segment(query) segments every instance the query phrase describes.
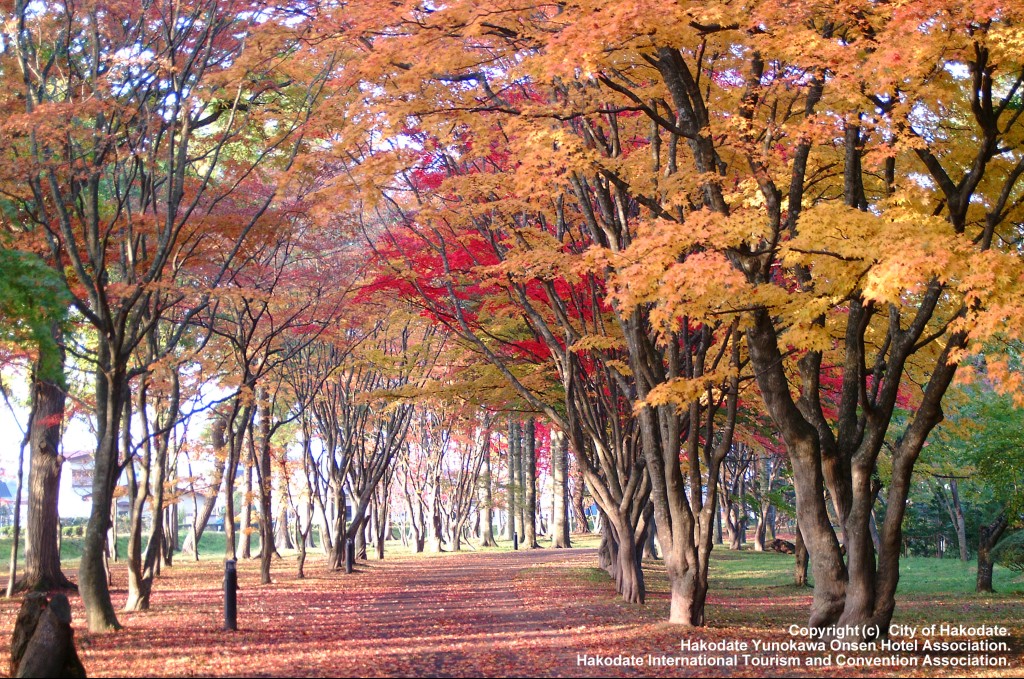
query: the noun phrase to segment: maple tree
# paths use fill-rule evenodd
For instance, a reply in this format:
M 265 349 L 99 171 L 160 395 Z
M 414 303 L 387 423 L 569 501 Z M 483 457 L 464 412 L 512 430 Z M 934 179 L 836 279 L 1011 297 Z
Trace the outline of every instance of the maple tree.
M 427 381 L 418 402 L 409 442 L 397 460 L 396 486 L 401 490 L 407 507 L 406 520 L 412 532 L 412 547 L 417 553 L 429 546 L 430 551 L 460 551 L 468 538 L 476 536 L 482 546 L 496 546 L 493 508 L 501 506 L 504 496 L 504 527 L 511 541 L 517 537 L 522 545 L 531 548 L 529 528 L 532 521 L 536 525 L 537 508 L 515 499 L 524 497 L 529 478 L 524 470 L 521 483 L 515 480 L 529 464 L 517 460 L 517 446 L 529 447 L 525 440 L 519 439 L 518 416 L 517 412 L 497 413 L 483 409 L 475 399 L 450 400 L 450 395 L 435 382 Z M 506 419 L 508 436 L 499 436 L 498 418 Z M 504 464 L 491 464 L 492 449 L 500 460 L 504 457 Z M 534 533 L 531 547 L 540 547 Z M 449 381 L 442 371 L 440 382 Z M 495 489 L 503 485 L 504 493 Z
M 204 227 L 217 220 L 218 204 L 238 188 L 262 179 L 256 170 L 261 164 L 286 169 L 298 149 L 296 132 L 317 95 L 315 62 L 291 71 L 276 56 L 245 49 L 245 33 L 260 33 L 269 45 L 285 45 L 303 30 L 265 5 L 198 3 L 147 6 L 141 13 L 125 5 L 15 2 L 10 18 L 15 30 L 8 55 L 23 81 L 18 90 L 26 112 L 7 121 L 25 188 L 21 197 L 24 211 L 45 237 L 48 254 L 73 295 L 73 307 L 95 330 L 97 444 L 91 516 L 78 578 L 91 630 L 117 627 L 103 568 L 103 543 L 110 521 L 110 502 L 122 465 L 120 443 L 129 384 L 140 372 L 129 368 L 132 355 L 164 310 L 183 303 L 202 309 L 203 294 L 173 274 L 207 238 Z M 252 209 L 222 243 L 230 254 L 270 205 L 276 193 L 273 184 L 253 193 Z M 242 144 L 262 148 L 255 156 L 231 152 Z
M 588 3 L 545 9 L 506 3 L 481 9 L 460 2 L 429 9 L 398 3 L 371 18 L 354 15 L 375 28 L 358 73 L 380 85 L 366 99 L 389 110 L 375 115 L 383 134 L 404 134 L 412 142 L 393 147 L 391 180 L 380 180 L 381 165 L 366 160 L 367 182 L 385 192 L 390 218 L 421 240 L 392 236 L 393 249 L 420 252 L 433 259 L 406 260 L 423 277 L 414 285 L 432 313 L 489 357 L 532 405 L 565 430 L 583 459 L 595 461 L 639 438 L 648 465 L 630 489 L 651 487 L 659 534 L 674 583 L 672 620 L 700 625 L 712 497 L 703 497 L 702 474 L 714 482 L 734 432 L 743 366 L 750 365 L 767 412 L 784 440 L 793 470 L 799 526 L 816 576 L 811 626 L 851 625 L 885 634 L 895 604 L 902 512 L 914 464 L 928 433 L 941 420 L 941 402 L 961 359 L 983 338 L 1005 331 L 1020 288 L 1014 230 L 1019 211 L 1020 64 L 1013 50 L 1018 11 L 987 6 L 968 10 L 940 0 L 906 7 L 853 2 L 824 5 L 683 3 L 669 7 Z M 595 464 L 583 470 L 621 550 L 620 585 L 629 600 L 643 599 L 631 560 L 647 491 L 631 502 L 606 490 L 620 472 Z M 898 436 L 877 553 L 870 536 L 870 511 L 880 490 L 875 469 L 901 399 L 917 406 Z M 561 412 L 524 384 L 511 366 L 514 346 L 552 361 L 566 399 Z M 617 397 L 637 404 L 636 417 L 623 418 L 616 434 L 588 418 L 587 409 L 604 399 L 603 422 L 613 422 Z M 594 307 L 573 306 L 588 285 Z M 829 520 L 825 488 L 839 522 L 838 535 Z M 603 368 L 626 388 L 596 380 Z M 684 450 L 691 469 L 683 475 L 679 460 Z M 1016 385 L 1004 362 L 998 376 Z M 601 333 L 584 327 L 602 319 Z
M 323 543 L 328 553 L 328 562 L 335 568 L 347 567 L 346 552 L 350 540 L 365 557 L 365 529 L 381 483 L 391 477 L 397 455 L 405 448 L 407 433 L 416 410 L 413 398 L 418 386 L 430 371 L 444 342 L 435 336 L 434 329 L 419 322 L 405 310 L 384 311 L 379 300 L 363 297 L 355 301 L 358 309 L 349 319 L 350 325 L 331 343 L 316 348 L 322 379 L 318 385 L 307 385 L 310 401 L 309 435 L 317 440 L 322 450 L 318 459 L 313 459 L 312 445 L 306 448 L 306 455 L 318 481 L 310 486 L 317 509 L 324 521 Z M 347 516 L 351 507 L 351 521 Z
M 571 548 L 571 541 L 569 529 L 568 476 L 568 442 L 563 433 L 552 428 L 550 430 L 549 447 L 551 458 L 552 493 L 553 497 L 551 534 L 554 548 Z
M 653 283 L 666 314 L 674 313 L 673 296 L 702 289 L 678 257 L 687 244 L 715 254 L 726 283 L 721 302 L 744 323 L 751 362 L 767 409 L 786 442 L 794 473 L 799 521 L 816 576 L 811 626 L 853 625 L 867 634 L 885 634 L 894 609 L 904 505 L 915 461 L 930 430 L 942 419 L 941 402 L 961 359 L 977 339 L 1005 330 L 1019 264 L 1012 252 L 1003 252 L 1016 211 L 1018 164 L 1007 152 L 1019 133 L 1013 97 L 1021 80 L 1020 67 L 1007 53 L 1002 31 L 1015 17 L 965 14 L 940 2 L 910 9 L 866 6 L 809 7 L 796 15 L 767 3 L 748 13 L 721 6 L 679 10 L 680 44 L 652 45 L 644 60 L 662 80 L 676 115 L 660 116 L 686 138 L 695 172 L 690 178 L 691 213 L 654 215 L 655 228 L 634 246 L 634 256 L 665 256 Z M 877 492 L 876 466 L 905 383 L 923 384 L 891 457 L 893 473 L 886 488 L 888 508 L 876 555 L 868 524 Z M 967 131 L 953 136 L 928 121 L 955 114 Z M 824 503 L 826 487 L 839 523 L 846 559 Z M 896 77 L 890 67 L 894 60 L 915 65 Z M 792 48 L 809 42 L 822 48 L 811 55 Z M 620 91 L 624 85 L 609 75 L 609 89 Z M 935 17 L 936 27 L 921 23 L 923 16 Z
M 148 608 L 153 579 L 166 550 L 164 535 L 165 488 L 169 463 L 174 445 L 174 434 L 182 406 L 182 393 L 179 366 L 172 362 L 152 371 L 142 380 L 136 390 L 134 412 L 141 424 L 141 441 L 133 442 L 127 425 L 125 430 L 130 509 L 127 552 L 129 571 L 129 596 L 124 610 L 143 610 Z M 155 325 L 145 344 L 145 358 L 148 365 L 160 352 Z M 150 507 L 152 515 L 145 556 L 142 556 L 143 513 L 151 497 Z
M 294 362 L 309 356 L 309 349 L 330 334 L 351 291 L 347 285 L 334 285 L 330 277 L 354 270 L 344 249 L 310 228 L 306 221 L 292 215 L 292 205 L 273 212 L 280 218 L 265 222 L 239 251 L 241 255 L 230 276 L 211 297 L 212 301 L 200 316 L 201 322 L 221 342 L 230 359 L 220 384 L 231 391 L 224 404 L 225 457 L 223 474 L 225 506 L 226 557 L 234 559 L 238 551 L 235 527 L 235 476 L 247 450 L 251 469 L 256 471 L 262 579 L 267 583 L 274 542 L 271 519 L 273 476 L 272 437 L 285 425 L 295 420 L 311 402 L 315 391 L 294 381 Z M 330 374 L 326 371 L 310 376 L 322 382 Z M 249 497 L 243 499 L 248 514 Z
M 484 412 L 472 418 L 464 417 L 456 434 L 457 446 L 442 466 L 442 482 L 444 491 L 441 496 L 446 535 L 452 551 L 460 551 L 467 534 L 467 525 L 478 504 L 478 490 L 484 459 L 490 457 L 492 433 L 490 428 L 491 414 Z

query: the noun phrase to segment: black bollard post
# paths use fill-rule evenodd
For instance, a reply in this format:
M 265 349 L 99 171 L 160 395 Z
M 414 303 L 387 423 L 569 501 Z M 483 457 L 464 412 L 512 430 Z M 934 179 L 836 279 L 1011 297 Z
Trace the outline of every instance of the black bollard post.
M 236 560 L 232 559 L 225 561 L 224 594 L 224 631 L 237 631 L 237 575 Z
M 345 573 L 350 575 L 353 571 L 354 563 L 354 543 L 353 539 L 349 538 L 346 540 L 345 563 Z
M 517 551 L 518 549 L 519 542 L 518 537 L 518 533 L 514 531 L 513 538 L 513 549 Z

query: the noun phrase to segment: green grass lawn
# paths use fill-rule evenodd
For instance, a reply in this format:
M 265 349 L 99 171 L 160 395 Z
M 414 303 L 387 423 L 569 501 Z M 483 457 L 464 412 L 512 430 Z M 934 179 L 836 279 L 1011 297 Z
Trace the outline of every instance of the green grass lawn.
M 200 540 L 200 558 L 211 557 L 223 558 L 225 547 L 225 533 L 206 531 Z M 83 537 L 61 537 L 61 557 L 62 563 L 76 566 L 81 557 L 83 544 Z M 10 560 L 11 547 L 12 539 L 6 538 L 0 538 L 0 564 L 5 570 Z M 118 554 L 123 557 L 127 550 L 128 539 L 126 535 L 118 535 Z M 25 546 L 23 540 L 19 547 L 19 566 L 24 565 L 24 554 Z M 183 531 L 180 535 L 180 543 L 184 544 L 185 534 Z
M 721 587 L 730 589 L 763 587 L 769 583 L 792 583 L 794 557 L 771 552 L 734 551 L 718 548 L 713 551 L 711 570 L 712 588 Z M 923 557 L 905 557 L 900 560 L 900 580 L 898 588 L 898 594 L 940 594 L 957 593 L 966 594 L 975 592 L 976 561 L 963 562 L 958 559 L 939 559 Z M 994 572 L 993 584 L 998 593 L 1024 593 L 1024 575 L 996 565 Z

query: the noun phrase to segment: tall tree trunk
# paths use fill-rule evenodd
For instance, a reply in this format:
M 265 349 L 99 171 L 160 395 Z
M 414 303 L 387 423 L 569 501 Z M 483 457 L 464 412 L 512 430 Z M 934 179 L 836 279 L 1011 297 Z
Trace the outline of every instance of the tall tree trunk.
M 121 471 L 118 456 L 118 443 L 124 399 L 128 396 L 128 380 L 121 360 L 111 360 L 114 349 L 105 341 L 101 341 L 98 353 L 99 368 L 96 373 L 96 394 L 98 431 L 92 492 L 93 504 L 86 530 L 79 570 L 79 583 L 88 629 L 92 632 L 100 632 L 120 628 L 110 596 L 105 559 L 105 544 L 108 532 L 112 525 L 111 512 L 114 507 L 113 493 Z
M 873 545 L 876 551 L 880 548 L 881 540 L 877 527 L 877 521 L 875 511 L 872 509 L 869 528 Z
M 578 534 L 589 534 L 593 532 L 589 524 L 586 514 L 586 509 L 584 501 L 585 485 L 581 462 L 577 458 L 578 452 L 574 451 L 574 454 L 571 459 L 571 474 L 573 481 L 572 506 L 571 506 L 575 527 L 574 532 Z
M 612 552 L 613 559 L 607 570 L 615 581 L 617 591 L 624 600 L 630 603 L 644 603 L 646 598 L 645 582 L 642 567 L 641 552 L 638 547 L 633 529 L 619 517 L 608 517 L 607 526 L 610 543 L 613 547 Z
M 58 503 L 61 469 L 59 451 L 65 408 L 65 391 L 60 383 L 64 372 L 64 351 L 62 347 L 57 353 L 41 352 L 33 371 L 32 406 L 34 413 L 29 424 L 30 458 L 25 569 L 19 589 L 42 590 L 74 588 L 61 569 L 58 545 Z M 59 347 L 63 346 L 58 326 L 54 326 L 54 335 Z
M 492 475 L 490 457 L 490 445 L 485 448 L 482 463 L 482 471 L 479 482 L 480 488 L 480 495 L 479 499 L 481 528 L 481 545 L 485 547 L 496 546 L 493 529 Z
M 847 573 L 836 535 L 829 520 L 824 498 L 822 474 L 820 464 L 820 452 L 816 441 L 804 441 L 801 450 L 791 450 L 794 470 L 794 485 L 796 492 L 797 519 L 809 557 L 815 585 L 809 627 L 825 629 L 834 624 L 842 613 L 846 595 Z
M 415 553 L 422 553 L 425 549 L 427 534 L 427 527 L 423 504 L 422 502 L 416 502 L 416 517 L 413 522 L 414 534 L 414 549 Z
M 676 404 L 643 407 L 638 414 L 643 450 L 651 486 L 650 501 L 644 515 L 646 531 L 656 524 L 670 587 L 670 622 L 687 626 L 704 626 L 709 562 L 713 541 L 713 521 L 716 510 L 719 476 L 723 461 L 733 448 L 733 436 L 738 400 L 738 379 L 734 378 L 729 388 L 725 422 L 717 443 L 714 442 L 714 411 L 709 412 L 698 402 L 691 403 L 687 409 L 686 428 Z M 627 326 L 627 340 L 635 373 L 645 352 L 641 329 L 631 322 Z M 655 385 L 638 379 L 638 396 L 642 403 Z M 734 344 L 733 363 L 738 365 L 740 349 Z M 702 361 L 694 361 L 696 374 L 703 372 Z M 702 452 L 700 437 L 705 428 L 707 441 Z M 701 458 L 706 464 L 706 479 L 702 474 Z M 707 499 L 702 498 L 702 486 L 707 488 Z M 652 359 L 648 356 L 647 363 L 661 363 Z M 687 462 L 685 469 L 680 461 L 685 458 Z
M 150 419 L 148 399 L 149 391 L 145 381 L 139 386 L 137 411 L 142 427 L 142 454 L 138 460 L 141 476 L 136 478 L 134 461 L 129 463 L 129 482 L 133 501 L 129 540 L 129 592 L 124 611 L 145 610 L 149 608 L 153 580 L 159 568 L 161 556 L 164 551 L 164 483 L 173 426 L 178 418 L 180 395 L 178 377 L 176 371 L 170 378 L 171 390 L 167 397 L 167 408 L 165 412 Z M 150 507 L 152 520 L 144 561 L 141 553 L 142 515 L 148 503 Z M 125 450 L 131 449 L 127 425 L 125 431 Z M 131 420 L 131 414 L 126 402 L 124 420 L 127 424 Z
M 466 518 L 465 516 L 460 516 L 453 524 L 452 528 L 451 541 L 453 551 L 461 551 L 462 535 L 465 526 Z
M 516 469 L 515 502 L 516 509 L 515 520 L 516 529 L 519 539 L 520 545 L 524 547 L 528 546 L 526 541 L 525 512 L 525 480 L 524 457 L 523 438 L 524 430 L 521 422 L 517 420 L 515 424 L 516 435 L 515 440 L 515 465 Z
M 335 540 L 331 532 L 331 524 L 324 501 L 324 497 L 318 491 L 313 493 L 314 506 L 318 519 L 317 523 L 321 549 L 328 560 L 334 549 Z
M 369 521 L 369 517 L 365 513 L 358 519 L 354 537 L 354 558 L 358 560 L 367 560 L 367 548 L 366 533 Z
M 237 398 L 236 400 L 234 417 L 229 419 L 227 451 L 228 455 L 224 476 L 225 534 L 225 559 L 231 560 L 237 558 L 237 538 L 235 526 L 236 509 L 234 495 L 235 488 L 234 483 L 246 436 L 251 436 L 251 424 L 254 414 L 254 406 L 250 404 L 244 405 L 239 409 Z M 251 387 L 251 378 L 244 381 Z
M 740 514 L 740 508 L 737 502 L 730 501 L 728 506 L 727 513 L 728 519 L 727 524 L 730 541 L 729 550 L 737 551 L 741 549 L 742 520 Z
M 554 498 L 552 524 L 553 544 L 555 548 L 570 548 L 570 539 L 568 515 L 567 479 L 568 451 L 568 439 L 563 432 L 552 429 L 550 446 L 552 461 L 553 494 Z
M 304 569 L 307 553 L 307 545 L 308 539 L 311 533 L 312 523 L 312 513 L 310 510 L 309 516 L 304 529 L 300 519 L 296 518 L 296 541 L 298 553 L 296 579 L 305 579 Z
M 507 510 L 508 518 L 506 526 L 508 541 L 512 541 L 517 531 L 516 524 L 516 470 L 517 466 L 516 455 L 516 448 L 518 435 L 514 420 L 510 419 L 508 425 L 508 443 L 507 462 L 508 472 L 507 495 Z
M 279 507 L 275 530 L 275 543 L 278 549 L 294 549 L 295 547 L 292 541 L 288 520 L 288 508 L 282 497 Z
M 739 542 L 741 546 L 746 544 L 746 538 L 749 514 L 747 504 L 747 483 L 746 474 L 740 475 L 740 485 L 739 494 L 737 500 L 737 523 Z
M 142 526 L 143 516 L 149 496 L 149 481 L 153 458 L 148 419 L 146 417 L 146 383 L 143 382 L 138 391 L 136 409 L 142 419 L 143 437 L 141 454 L 132 457 L 127 466 L 130 507 L 126 560 L 128 571 L 128 596 L 124 607 L 124 611 L 139 611 L 148 608 L 149 591 L 142 573 Z M 126 402 L 124 419 L 125 449 L 130 450 L 131 443 L 128 439 L 130 427 L 126 424 L 131 422 L 131 414 Z
M 643 559 L 660 559 L 657 548 L 656 540 L 657 526 L 653 515 L 650 520 L 650 524 L 647 531 L 643 549 Z
M 384 488 L 381 500 L 375 503 L 374 510 L 376 513 L 376 542 L 377 558 L 382 561 L 385 557 L 385 543 L 389 529 L 388 504 L 389 488 Z
M 969 560 L 969 553 L 967 542 L 965 519 L 959 494 L 958 483 L 956 477 L 950 477 L 949 482 L 949 498 L 940 487 L 939 495 L 950 517 L 957 539 L 960 560 L 965 562 Z
M 247 457 L 243 479 L 243 487 L 240 526 L 240 539 L 241 543 L 240 558 L 245 559 L 251 559 L 252 497 L 253 463 L 250 443 L 250 453 Z
M 336 570 L 342 568 L 345 562 L 346 538 L 346 523 L 347 501 L 343 486 L 343 480 L 336 479 L 334 485 L 335 495 L 334 502 L 337 513 L 334 517 L 334 525 L 331 531 L 335 538 L 328 560 L 329 567 Z
M 9 566 L 9 575 L 6 595 L 9 599 L 14 595 L 16 584 L 18 554 L 21 531 L 21 503 L 23 495 L 23 475 L 25 450 L 29 443 L 29 438 L 31 430 L 31 423 L 35 413 L 34 402 L 29 415 L 28 425 L 20 445 L 19 450 L 17 473 L 17 486 L 14 500 L 12 526 L 12 539 Z M 5 401 L 8 395 L 4 392 Z
M 441 489 L 441 478 L 439 469 L 435 471 L 433 485 L 433 489 L 431 493 L 430 518 L 430 551 L 438 553 L 443 551 L 443 527 L 442 514 L 443 510 L 440 499 Z
M 276 553 L 273 530 L 272 513 L 272 479 L 271 456 L 271 415 L 269 403 L 263 402 L 260 407 L 259 424 L 259 453 L 257 470 L 260 504 L 260 529 L 261 547 L 260 560 L 261 584 L 271 584 L 271 559 Z M 267 396 L 265 392 L 261 390 L 264 402 Z
M 755 528 L 754 541 L 754 551 L 759 552 L 765 551 L 766 538 L 767 532 L 767 513 L 762 507 L 759 511 Z
M 525 448 L 522 452 L 521 457 L 525 483 L 524 532 L 524 541 L 528 548 L 535 549 L 540 547 L 536 538 L 536 516 L 537 512 L 536 489 L 536 423 L 533 417 L 527 419 L 525 433 Z
M 771 488 L 773 479 L 770 468 L 771 463 L 769 459 L 759 455 L 755 455 L 752 462 L 758 490 L 757 505 L 757 518 L 754 537 L 754 551 L 761 552 L 765 550 L 768 525 L 769 512 L 771 508 L 770 499 Z
M 180 549 L 180 542 L 179 538 L 180 526 L 179 504 L 175 502 L 168 507 L 165 507 L 164 513 L 165 517 L 163 535 L 164 535 L 162 555 L 163 557 L 163 565 L 168 567 L 173 565 L 173 557 Z M 157 569 L 157 575 L 160 572 L 158 564 Z

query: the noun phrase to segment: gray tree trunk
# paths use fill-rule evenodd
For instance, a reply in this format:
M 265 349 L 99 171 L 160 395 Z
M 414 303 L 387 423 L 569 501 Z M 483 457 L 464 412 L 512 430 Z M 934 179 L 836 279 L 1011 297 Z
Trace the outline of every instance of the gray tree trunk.
M 540 547 L 536 538 L 536 440 L 536 426 L 535 419 L 531 417 L 526 421 L 525 436 L 525 447 L 521 455 L 521 461 L 524 474 L 525 497 L 524 518 L 524 541 L 527 547 L 532 549 Z
M 571 546 L 569 529 L 567 484 L 568 440 L 564 433 L 551 429 L 550 445 L 552 460 L 553 498 L 554 496 L 552 523 L 553 544 L 554 548 L 567 548 Z

